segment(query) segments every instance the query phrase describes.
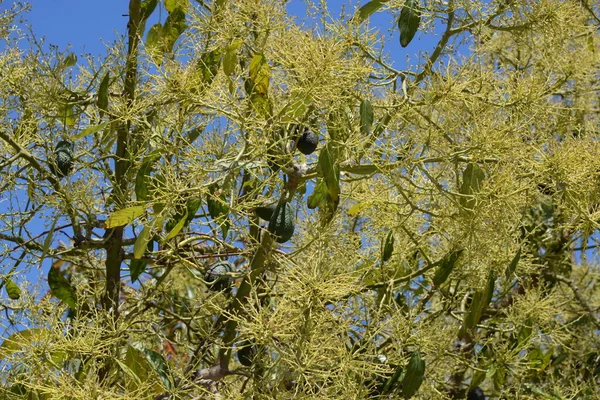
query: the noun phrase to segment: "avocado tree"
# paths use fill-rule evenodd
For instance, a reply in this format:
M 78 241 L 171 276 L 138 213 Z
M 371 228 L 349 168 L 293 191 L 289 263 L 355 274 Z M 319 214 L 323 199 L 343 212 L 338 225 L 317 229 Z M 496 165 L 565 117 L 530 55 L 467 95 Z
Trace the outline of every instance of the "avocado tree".
M 346 3 L 341 13 L 330 11 L 327 2 L 306 2 L 306 14 L 301 22 L 288 14 L 286 1 L 258 0 L 240 1 L 130 0 L 124 36 L 99 58 L 44 45 L 18 22 L 28 14 L 18 3 L 0 13 L 0 309 L 0 385 L 4 398 L 51 399 L 201 399 L 376 399 L 591 398 L 600 391 L 600 304 L 597 232 L 600 212 L 599 145 L 600 8 L 594 1 L 522 0 L 485 1 L 379 0 Z M 417 52 L 415 42 L 426 37 L 436 40 L 431 51 Z M 389 16 L 389 27 L 370 24 L 372 17 Z

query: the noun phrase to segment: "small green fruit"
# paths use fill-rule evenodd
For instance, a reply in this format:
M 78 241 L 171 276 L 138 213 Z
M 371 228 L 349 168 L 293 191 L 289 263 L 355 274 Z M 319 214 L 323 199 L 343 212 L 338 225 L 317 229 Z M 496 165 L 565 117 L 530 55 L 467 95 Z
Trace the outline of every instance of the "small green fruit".
M 293 235 L 295 227 L 295 208 L 290 203 L 284 202 L 277 205 L 270 220 L 268 228 L 270 233 L 276 236 L 275 240 L 279 243 L 284 243 L 291 239 Z
M 231 284 L 231 278 L 227 274 L 235 270 L 235 265 L 228 261 L 220 261 L 212 265 L 207 268 L 204 279 L 210 289 L 217 291 L 221 291 L 225 290 L 229 288 Z
M 269 221 L 270 221 L 271 218 L 277 206 L 277 204 L 276 203 L 265 206 L 262 206 L 255 208 L 255 212 L 258 217 L 264 220 Z
M 306 155 L 312 154 L 316 149 L 318 144 L 318 140 L 316 136 L 312 131 L 305 127 L 303 134 L 299 139 L 297 145 L 297 149 L 302 153 Z

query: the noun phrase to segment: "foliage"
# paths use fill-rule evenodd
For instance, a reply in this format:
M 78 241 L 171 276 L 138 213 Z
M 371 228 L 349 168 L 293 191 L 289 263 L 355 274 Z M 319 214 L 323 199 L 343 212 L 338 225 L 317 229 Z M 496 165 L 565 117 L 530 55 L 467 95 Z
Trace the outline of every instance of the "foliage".
M 0 385 L 6 398 L 87 398 L 365 399 L 369 398 L 460 399 L 484 394 L 493 398 L 591 398 L 600 391 L 600 301 L 597 241 L 600 215 L 598 167 L 600 8 L 592 1 L 371 1 L 337 14 L 323 2 L 308 2 L 303 22 L 288 14 L 286 1 L 249 1 L 129 0 L 127 32 L 99 58 L 51 46 L 21 29 L 27 8 L 17 3 L 0 14 L 0 285 L 1 326 Z M 211 290 L 204 273 L 226 261 L 231 290 Z M 289 126 L 303 126 L 320 140 L 314 154 L 294 152 L 298 134 Z M 389 29 L 403 41 L 386 40 L 368 21 L 374 17 L 389 17 Z M 278 223 L 291 221 L 294 233 L 284 237 Z M 401 69 L 390 58 L 398 53 L 409 61 Z M 418 52 L 418 43 L 435 40 L 430 51 Z M 268 222 L 261 208 L 278 204 Z M 146 22 L 157 15 L 162 19 L 152 26 Z M 30 282 L 37 272 L 48 279 Z

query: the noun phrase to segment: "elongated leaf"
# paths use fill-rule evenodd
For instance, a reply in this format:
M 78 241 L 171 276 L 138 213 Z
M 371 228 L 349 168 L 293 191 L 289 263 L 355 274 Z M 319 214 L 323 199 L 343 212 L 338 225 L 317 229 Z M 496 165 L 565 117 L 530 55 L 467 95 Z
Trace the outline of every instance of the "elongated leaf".
M 521 248 L 519 248 L 508 267 L 507 267 L 505 275 L 507 279 L 510 279 L 514 273 L 518 264 L 520 260 L 521 252 Z
M 164 358 L 161 354 L 149 349 L 145 348 L 141 350 L 145 355 L 150 365 L 159 376 L 161 380 L 162 384 L 165 388 L 170 390 L 172 387 L 171 381 L 169 378 L 169 372 L 167 364 Z
M 155 150 L 144 158 L 136 176 L 135 183 L 135 189 L 136 197 L 138 201 L 146 201 L 150 199 L 148 187 L 148 183 L 150 174 L 153 168 L 153 165 L 162 155 L 160 151 Z
M 188 214 L 186 210 L 185 214 L 181 217 L 177 223 L 164 239 L 164 241 L 168 241 L 174 237 L 182 230 L 186 223 L 188 218 Z
M 141 259 L 146 250 L 146 246 L 151 239 L 152 230 L 151 226 L 144 226 L 144 227 L 137 238 L 134 244 L 134 259 Z
M 413 396 L 418 390 L 423 382 L 425 370 L 425 361 L 421 357 L 419 352 L 413 352 L 408 364 L 404 378 L 403 377 L 402 395 L 407 399 Z
M 145 210 L 145 206 L 134 206 L 128 208 L 122 209 L 114 212 L 108 218 L 105 222 L 105 228 L 111 228 L 127 225 L 144 214 Z
M 145 355 L 139 350 L 128 344 L 125 357 L 124 364 L 127 368 L 123 370 L 131 379 L 126 380 L 129 390 L 137 390 L 139 386 L 146 383 L 148 378 L 150 367 Z
M 47 329 L 39 328 L 33 328 L 31 329 L 26 329 L 15 333 L 5 339 L 0 346 L 0 360 L 20 350 L 24 347 L 38 340 L 45 338 L 49 333 Z
M 454 267 L 456 263 L 463 251 L 462 249 L 456 251 L 452 251 L 444 256 L 444 258 L 442 259 L 433 279 L 433 284 L 437 287 L 444 283 L 448 278 Z
M 358 11 L 354 18 L 359 22 L 362 22 L 380 9 L 383 5 L 390 0 L 372 0 L 362 6 Z
M 238 61 L 237 53 L 243 42 L 242 40 L 236 40 L 226 47 L 225 52 L 222 63 L 223 63 L 223 70 L 226 75 L 230 76 L 235 74 Z
M 307 207 L 310 209 L 314 209 L 318 207 L 325 202 L 327 202 L 329 197 L 329 193 L 327 189 L 326 183 L 321 179 L 314 188 L 313 193 L 308 197 L 307 202 Z
M 163 50 L 163 27 L 159 22 L 150 28 L 147 35 L 145 44 L 146 46 L 146 50 L 148 54 L 156 64 L 160 66 L 162 64 Z
M 383 395 L 391 393 L 394 388 L 394 387 L 404 372 L 404 368 L 400 366 L 397 366 L 395 371 L 393 375 L 387 380 L 383 387 L 381 391 L 382 396 Z
M 146 20 L 152 14 L 156 7 L 158 3 L 158 0 L 145 0 L 141 2 L 140 12 L 141 20 Z
M 389 231 L 386 237 L 383 245 L 382 258 L 382 262 L 384 262 L 388 261 L 391 257 L 393 253 L 394 247 L 394 239 L 393 232 Z
M 267 95 L 270 79 L 270 67 L 265 57 L 262 53 L 257 53 L 259 54 L 255 54 L 251 60 L 249 70 L 252 87 L 252 92 L 256 94 Z
M 51 266 L 49 270 L 47 278 L 48 280 L 48 284 L 51 290 L 53 295 L 73 309 L 76 309 L 77 305 L 77 296 L 74 289 L 66 278 L 64 277 L 62 272 L 53 266 Z
M 106 128 L 109 124 L 108 122 L 104 123 L 89 126 L 78 134 L 73 137 L 73 140 L 77 140 L 102 130 Z
M 333 142 L 329 142 L 321 151 L 319 157 L 317 169 L 319 173 L 323 176 L 325 182 L 330 196 L 333 201 L 339 201 L 340 187 L 339 178 L 340 180 L 339 159 L 338 161 L 339 151 Z
M 145 272 L 147 265 L 147 261 L 138 259 L 135 259 L 130 261 L 130 278 L 132 283 L 139 279 L 140 275 Z
M 360 107 L 360 119 L 361 133 L 364 135 L 369 135 L 373 122 L 374 117 L 373 106 L 369 100 L 366 99 L 361 102 Z
M 108 98 L 108 92 L 110 80 L 110 73 L 111 72 L 107 71 L 104 76 L 101 82 L 98 92 L 98 96 L 96 104 L 99 109 L 103 112 L 107 112 L 109 99 Z
M 462 196 L 459 199 L 459 203 L 468 210 L 472 210 L 476 204 L 476 200 L 474 196 L 480 190 L 482 183 L 485 178 L 485 174 L 481 168 L 475 163 L 469 163 L 463 172 L 462 177 L 462 183 L 459 191 Z
M 472 329 L 480 320 L 483 313 L 487 308 L 493 295 L 495 280 L 495 274 L 490 270 L 487 283 L 485 288 L 476 292 L 473 297 L 469 311 L 465 316 L 464 325 L 465 329 Z
M 168 53 L 172 52 L 174 44 L 181 35 L 187 28 L 187 25 L 185 23 L 186 19 L 184 11 L 178 8 L 177 8 L 170 12 L 165 22 L 162 31 L 163 47 L 164 45 L 163 51 Z
M 418 30 L 421 18 L 421 12 L 418 0 L 407 0 L 403 8 L 402 8 L 400 16 L 398 20 L 398 25 L 400 32 L 400 42 L 402 47 L 406 47 L 412 40 Z
M 52 224 L 48 233 L 44 241 L 42 249 L 42 253 L 40 257 L 40 268 L 46 256 L 51 245 L 53 239 L 54 231 L 56 225 L 59 219 L 55 219 Z

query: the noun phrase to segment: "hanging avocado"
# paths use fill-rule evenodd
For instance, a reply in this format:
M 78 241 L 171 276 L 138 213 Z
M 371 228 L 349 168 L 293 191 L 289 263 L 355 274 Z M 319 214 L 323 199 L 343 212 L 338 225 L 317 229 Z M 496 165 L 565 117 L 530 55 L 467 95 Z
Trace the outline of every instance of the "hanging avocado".
M 57 143 L 54 153 L 54 163 L 50 164 L 51 170 L 57 177 L 61 178 L 69 175 L 72 170 L 73 166 L 73 150 L 74 146 L 72 142 L 63 140 Z
M 297 149 L 302 153 L 306 155 L 312 154 L 316 149 L 318 144 L 318 140 L 316 136 L 312 131 L 307 128 L 306 127 L 302 135 L 299 139 L 297 145 Z
M 295 228 L 295 209 L 290 203 L 284 202 L 277 205 L 270 220 L 268 227 L 269 232 L 275 236 L 278 243 L 284 243 L 291 239 Z
M 252 344 L 248 341 L 244 341 L 238 346 L 237 355 L 238 359 L 242 365 L 249 367 L 252 366 L 254 359 L 257 354 L 257 347 Z
M 261 206 L 254 209 L 255 212 L 258 217 L 264 220 L 269 221 L 270 221 L 271 218 L 277 206 L 277 204 L 276 203 L 265 206 Z
M 225 290 L 229 288 L 231 284 L 231 277 L 226 274 L 235 271 L 235 266 L 231 262 L 227 261 L 219 261 L 214 264 L 208 267 L 205 273 L 204 279 L 210 289 L 217 291 L 221 291 Z

